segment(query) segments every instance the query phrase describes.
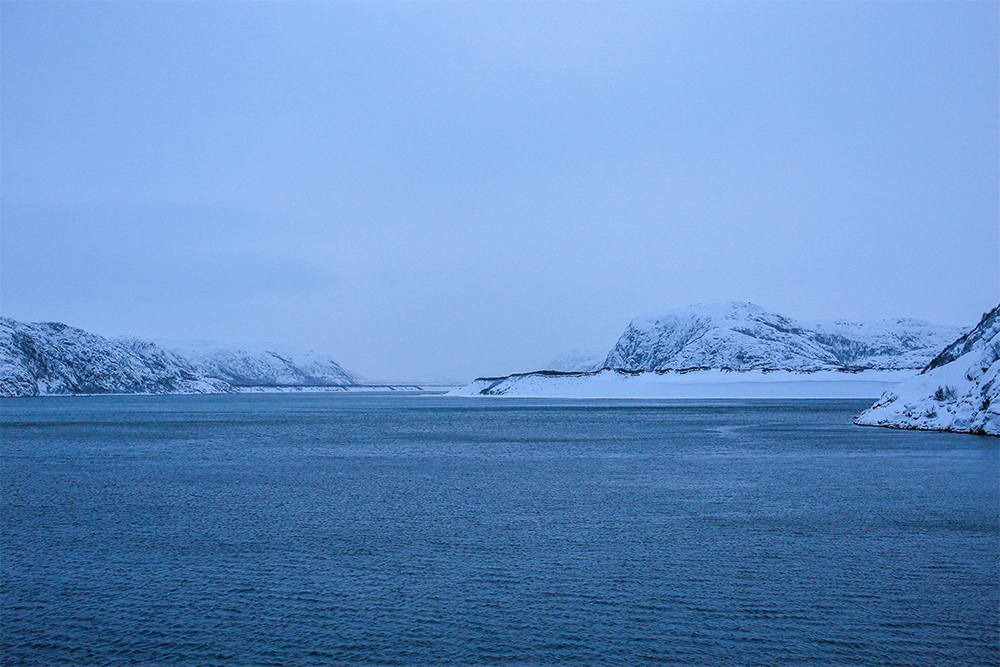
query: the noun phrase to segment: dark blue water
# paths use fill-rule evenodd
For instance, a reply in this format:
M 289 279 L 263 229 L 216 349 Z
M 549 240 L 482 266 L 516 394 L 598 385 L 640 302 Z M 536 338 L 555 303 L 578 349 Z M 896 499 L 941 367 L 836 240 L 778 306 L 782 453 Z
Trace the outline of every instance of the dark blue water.
M 998 533 L 998 438 L 855 427 L 850 422 L 867 401 L 748 402 L 536 401 L 320 394 L 194 397 L 47 398 L 2 401 L 2 664 L 7 665 L 624 665 L 991 665 L 1000 663 L 1000 537 Z

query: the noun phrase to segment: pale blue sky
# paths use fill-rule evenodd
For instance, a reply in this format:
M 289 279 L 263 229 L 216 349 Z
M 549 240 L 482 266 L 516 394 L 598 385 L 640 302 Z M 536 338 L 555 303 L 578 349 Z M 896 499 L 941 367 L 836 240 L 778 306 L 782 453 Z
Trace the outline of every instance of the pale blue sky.
M 569 348 L 609 349 L 632 316 L 697 302 L 749 300 L 792 317 L 866 319 L 907 316 L 970 327 L 1000 299 L 1000 25 L 999 3 L 313 3 L 1 3 L 0 11 L 0 304 L 3 314 L 23 321 L 58 320 L 105 334 L 243 341 L 272 340 L 330 352 L 349 368 L 375 379 L 454 377 L 532 370 Z

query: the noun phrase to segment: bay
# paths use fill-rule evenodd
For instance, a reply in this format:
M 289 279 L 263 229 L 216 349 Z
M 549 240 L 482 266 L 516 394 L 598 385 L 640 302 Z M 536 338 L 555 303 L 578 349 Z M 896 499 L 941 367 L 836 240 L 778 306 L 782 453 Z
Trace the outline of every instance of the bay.
M 980 665 L 1000 663 L 1000 475 L 997 438 L 857 427 L 850 422 L 871 401 L 572 401 L 441 397 L 428 395 L 298 394 L 268 396 L 54 397 L 0 400 L 2 511 L 0 659 L 4 665 L 609 665 L 632 664 L 719 665 Z

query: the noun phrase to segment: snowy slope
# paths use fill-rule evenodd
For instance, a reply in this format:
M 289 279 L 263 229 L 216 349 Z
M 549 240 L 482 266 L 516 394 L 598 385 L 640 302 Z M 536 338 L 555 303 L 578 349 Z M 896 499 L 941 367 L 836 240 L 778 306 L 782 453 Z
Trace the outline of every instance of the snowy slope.
M 256 346 L 228 346 L 202 341 L 158 343 L 129 337 L 110 339 L 59 323 L 20 323 L 8 318 L 0 318 L 0 396 L 29 396 L 53 394 L 116 394 L 215 393 L 249 390 L 297 388 L 378 389 L 382 385 L 361 385 L 357 377 L 344 369 L 331 357 L 296 348 L 272 345 Z M 414 389 L 410 386 L 386 385 L 385 389 Z
M 356 385 L 360 383 L 359 378 L 341 367 L 332 357 L 293 347 L 268 344 L 248 346 L 229 346 L 209 341 L 156 341 L 159 345 L 187 359 L 199 374 L 220 379 L 235 387 L 270 387 L 333 386 Z
M 587 359 L 556 359 L 553 370 L 573 373 L 543 371 L 496 378 L 481 378 L 453 395 L 488 395 L 574 397 L 874 397 L 927 365 L 940 349 L 961 334 L 961 328 L 939 326 L 908 318 L 869 323 L 834 322 L 804 323 L 770 312 L 754 304 L 735 302 L 715 305 L 698 305 L 634 319 L 602 363 Z
M 694 371 L 634 372 L 605 369 L 601 371 L 574 373 L 540 372 L 519 374 L 498 378 L 481 378 L 466 386 L 449 393 L 455 396 L 500 396 L 554 398 L 872 398 L 912 375 L 910 370 L 885 371 L 870 370 L 855 373 L 830 370 L 810 372 L 796 371 L 727 371 L 715 369 Z
M 777 369 L 806 371 L 825 370 L 890 370 L 923 368 L 941 348 L 960 334 L 962 330 L 909 319 L 888 320 L 875 323 L 853 323 L 842 321 L 827 323 L 804 323 L 773 313 L 753 304 L 735 302 L 715 305 L 700 305 L 637 318 L 630 323 L 603 365 L 607 368 L 641 371 L 701 368 L 742 370 Z
M 0 318 L 0 396 L 23 396 L 84 393 L 91 394 L 120 393 L 160 394 L 167 393 L 213 393 L 231 390 L 226 383 L 201 377 L 184 359 L 151 343 L 133 338 L 109 339 L 58 323 L 23 324 L 7 318 Z
M 557 356 L 545 367 L 549 370 L 568 372 L 583 372 L 596 371 L 603 367 L 606 354 L 578 349 L 573 349 Z
M 1000 373 L 1000 306 L 984 315 L 979 325 L 950 345 L 933 360 L 922 373 L 886 392 L 876 404 L 857 419 L 856 424 L 888 427 L 967 432 L 1000 436 L 1000 382 L 997 378 Z

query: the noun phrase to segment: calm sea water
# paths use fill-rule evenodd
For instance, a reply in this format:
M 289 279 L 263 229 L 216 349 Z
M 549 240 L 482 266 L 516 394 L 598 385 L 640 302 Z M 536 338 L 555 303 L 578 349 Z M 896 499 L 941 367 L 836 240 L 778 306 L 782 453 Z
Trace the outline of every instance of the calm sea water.
M 564 401 L 318 394 L 253 396 L 53 398 L 2 400 L 2 591 L 0 657 L 4 665 L 965 665 L 1000 664 L 1000 568 L 998 438 L 853 427 L 851 420 L 868 401 Z

